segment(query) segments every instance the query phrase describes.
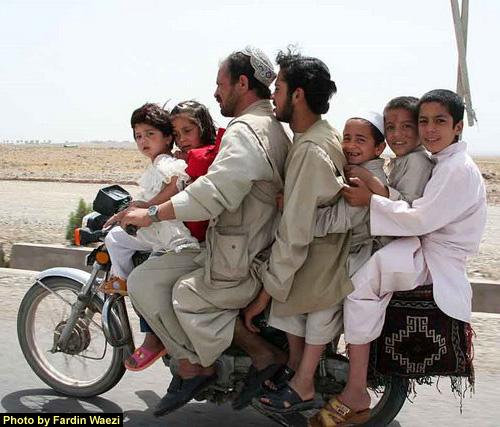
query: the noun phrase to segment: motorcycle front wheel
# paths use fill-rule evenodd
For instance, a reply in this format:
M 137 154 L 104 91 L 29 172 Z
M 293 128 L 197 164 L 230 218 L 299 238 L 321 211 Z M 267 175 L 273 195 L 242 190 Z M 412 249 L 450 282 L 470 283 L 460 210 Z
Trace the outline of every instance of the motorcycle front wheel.
M 18 313 L 17 325 L 18 337 L 23 354 L 30 366 L 40 379 L 55 390 L 65 395 L 76 397 L 93 397 L 109 390 L 119 382 L 125 371 L 123 363 L 123 349 L 111 347 L 107 342 L 101 326 L 102 300 L 94 296 L 76 323 L 67 345 L 61 349 L 57 344 L 57 340 L 65 325 L 82 287 L 82 283 L 63 277 L 51 277 L 43 279 L 44 287 L 37 283 L 30 288 L 22 300 Z

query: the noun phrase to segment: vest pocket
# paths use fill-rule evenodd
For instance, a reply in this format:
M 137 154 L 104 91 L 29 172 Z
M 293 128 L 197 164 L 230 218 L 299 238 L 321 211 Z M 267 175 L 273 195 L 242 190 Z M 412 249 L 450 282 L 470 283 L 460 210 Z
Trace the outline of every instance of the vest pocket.
M 216 288 L 222 288 L 236 286 L 234 282 L 238 282 L 248 277 L 249 273 L 248 235 L 229 235 L 221 234 L 214 230 L 212 248 L 210 268 L 211 284 Z

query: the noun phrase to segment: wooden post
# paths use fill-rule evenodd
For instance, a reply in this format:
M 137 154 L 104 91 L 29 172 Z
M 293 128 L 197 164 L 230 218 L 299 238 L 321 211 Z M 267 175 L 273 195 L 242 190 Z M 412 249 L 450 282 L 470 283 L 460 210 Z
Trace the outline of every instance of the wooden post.
M 465 55 L 467 52 L 468 27 L 469 0 L 462 0 L 461 11 L 461 19 L 463 34 L 465 49 Z M 457 77 L 457 94 L 463 98 L 464 96 L 464 91 L 462 82 L 460 66 L 460 62 L 458 60 Z
M 468 121 L 469 126 L 473 126 L 475 117 L 472 106 L 466 59 L 466 44 L 467 32 L 468 10 L 468 0 L 462 0 L 463 12 L 462 18 L 460 15 L 458 0 L 450 0 L 451 4 L 457 43 L 459 62 L 459 73 L 460 79 L 457 84 L 457 92 L 465 98 Z M 464 19 L 465 25 L 462 24 Z

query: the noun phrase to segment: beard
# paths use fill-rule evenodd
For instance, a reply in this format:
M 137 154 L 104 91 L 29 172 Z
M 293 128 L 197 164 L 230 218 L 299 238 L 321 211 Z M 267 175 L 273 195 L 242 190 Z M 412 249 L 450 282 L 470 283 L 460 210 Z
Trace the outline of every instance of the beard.
M 225 101 L 220 103 L 220 107 L 221 113 L 224 117 L 233 117 L 236 115 L 234 114 L 238 101 L 238 97 L 235 91 L 233 90 L 232 90 Z
M 276 117 L 280 122 L 289 123 L 291 122 L 294 112 L 294 107 L 292 104 L 291 96 L 287 96 L 287 98 L 285 104 L 280 111 L 276 110 L 276 114 L 275 112 Z

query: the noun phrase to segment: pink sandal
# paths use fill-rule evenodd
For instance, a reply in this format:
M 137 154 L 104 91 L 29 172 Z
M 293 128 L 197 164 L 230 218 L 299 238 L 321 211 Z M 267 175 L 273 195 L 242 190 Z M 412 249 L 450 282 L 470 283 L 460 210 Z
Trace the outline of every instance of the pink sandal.
M 136 362 L 136 366 L 131 366 L 128 362 L 129 359 L 126 360 L 124 364 L 127 369 L 133 371 L 141 371 L 149 367 L 159 359 L 167 354 L 167 350 L 164 348 L 158 352 L 154 352 L 147 349 L 143 346 L 139 346 L 130 357 Z

